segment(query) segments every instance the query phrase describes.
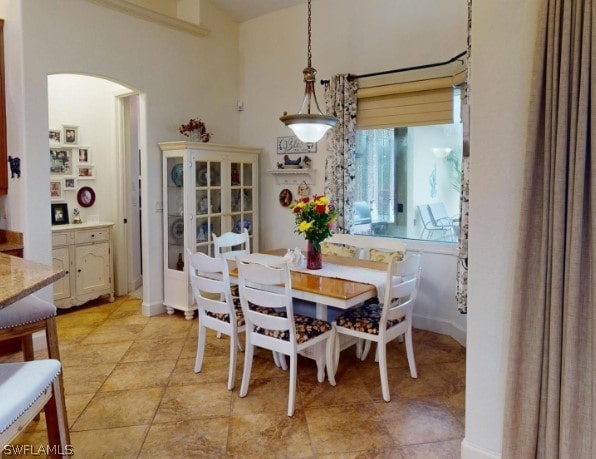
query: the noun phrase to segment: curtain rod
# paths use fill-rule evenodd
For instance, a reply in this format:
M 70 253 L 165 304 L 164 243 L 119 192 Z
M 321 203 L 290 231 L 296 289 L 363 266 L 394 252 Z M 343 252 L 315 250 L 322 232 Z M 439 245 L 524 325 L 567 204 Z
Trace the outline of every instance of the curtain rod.
M 416 70 L 441 66 L 449 64 L 458 60 L 462 57 L 467 54 L 467 51 L 464 51 L 446 61 L 403 68 L 385 71 L 371 73 L 359 75 L 349 75 L 348 78 L 350 80 L 369 77 L 403 72 L 407 71 Z M 330 80 L 321 80 L 321 85 L 329 84 Z

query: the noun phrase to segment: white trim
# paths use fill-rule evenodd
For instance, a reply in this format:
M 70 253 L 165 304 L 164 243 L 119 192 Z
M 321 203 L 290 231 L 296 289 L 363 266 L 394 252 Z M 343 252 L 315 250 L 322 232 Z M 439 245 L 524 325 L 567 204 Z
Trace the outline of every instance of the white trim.
M 458 256 L 459 252 L 458 243 L 442 242 L 436 242 L 413 239 L 399 239 L 407 246 L 407 250 L 412 251 L 420 251 L 424 253 L 429 253 Z
M 150 303 L 143 301 L 142 305 L 142 315 L 149 317 L 160 314 L 166 312 L 166 307 L 162 301 L 155 303 Z
M 464 438 L 461 444 L 461 459 L 500 459 L 502 454 L 490 451 L 472 444 Z
M 89 1 L 120 12 L 142 19 L 152 22 L 200 37 L 204 37 L 210 34 L 210 29 L 202 25 L 196 24 L 173 17 L 162 14 L 156 11 L 133 4 L 125 0 L 87 0 Z
M 425 330 L 450 336 L 460 343 L 464 348 L 466 345 L 466 330 L 463 329 L 454 322 L 434 317 L 429 317 L 417 315 L 414 312 L 412 324 L 414 328 Z

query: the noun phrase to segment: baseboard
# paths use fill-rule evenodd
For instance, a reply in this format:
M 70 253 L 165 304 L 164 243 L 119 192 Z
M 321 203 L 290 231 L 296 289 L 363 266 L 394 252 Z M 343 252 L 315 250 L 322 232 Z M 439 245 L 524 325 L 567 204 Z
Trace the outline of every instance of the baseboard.
M 147 317 L 149 317 L 160 314 L 166 312 L 166 308 L 162 302 L 152 303 L 148 303 L 143 300 L 142 307 L 142 314 Z
M 143 281 L 143 280 L 142 276 L 139 276 L 138 278 L 133 281 L 129 281 L 128 284 L 128 292 L 131 292 L 136 290 L 142 285 Z
M 464 348 L 466 345 L 466 331 L 453 322 L 441 319 L 430 317 L 421 316 L 414 314 L 413 317 L 413 327 L 416 328 L 450 336 L 460 343 Z
M 470 443 L 464 438 L 461 445 L 461 459 L 501 459 L 501 454 L 481 448 Z

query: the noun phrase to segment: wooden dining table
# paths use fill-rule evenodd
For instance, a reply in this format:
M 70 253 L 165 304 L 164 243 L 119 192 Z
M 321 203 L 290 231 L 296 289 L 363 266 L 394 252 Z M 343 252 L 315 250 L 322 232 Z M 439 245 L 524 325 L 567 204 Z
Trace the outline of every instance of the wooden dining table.
M 327 308 L 331 306 L 341 309 L 349 309 L 377 296 L 377 290 L 375 286 L 368 283 L 318 275 L 316 270 L 307 272 L 291 270 L 292 297 L 312 302 L 316 304 L 316 319 L 328 320 Z M 387 268 L 387 263 L 337 256 L 323 255 L 323 264 L 329 263 L 339 265 L 357 267 L 385 272 Z M 275 249 L 262 252 L 263 254 L 281 257 L 286 253 L 285 249 Z M 232 277 L 237 276 L 237 271 L 233 269 L 229 272 Z
M 342 309 L 349 309 L 358 305 L 369 299 L 377 297 L 378 293 L 376 286 L 368 283 L 321 275 L 315 270 L 303 271 L 291 270 L 292 294 L 293 298 L 304 300 L 315 303 L 315 318 L 328 321 L 328 306 Z M 360 268 L 364 270 L 373 270 L 385 273 L 387 269 L 387 263 L 344 257 L 323 255 L 323 265 L 330 264 Z M 311 347 L 300 353 L 317 362 L 318 374 L 318 381 L 324 381 L 324 344 Z M 262 258 L 273 263 L 282 262 L 286 249 L 276 249 L 254 254 L 246 255 L 242 257 L 248 260 L 259 261 L 262 255 L 272 255 L 276 258 Z M 343 349 L 355 343 L 355 339 L 348 339 L 343 342 L 335 344 Z M 230 272 L 230 277 L 237 277 L 238 273 L 236 267 L 231 267 Z

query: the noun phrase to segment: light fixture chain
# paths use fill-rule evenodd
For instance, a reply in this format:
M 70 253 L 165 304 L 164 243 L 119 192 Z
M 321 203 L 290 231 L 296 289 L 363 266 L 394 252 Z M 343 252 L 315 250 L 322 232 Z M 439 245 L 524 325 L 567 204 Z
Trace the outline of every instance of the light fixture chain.
M 312 67 L 311 62 L 311 0 L 308 0 L 308 48 L 307 46 L 308 54 L 308 63 L 307 67 L 309 68 Z

